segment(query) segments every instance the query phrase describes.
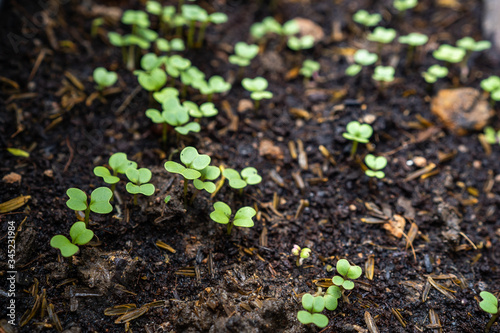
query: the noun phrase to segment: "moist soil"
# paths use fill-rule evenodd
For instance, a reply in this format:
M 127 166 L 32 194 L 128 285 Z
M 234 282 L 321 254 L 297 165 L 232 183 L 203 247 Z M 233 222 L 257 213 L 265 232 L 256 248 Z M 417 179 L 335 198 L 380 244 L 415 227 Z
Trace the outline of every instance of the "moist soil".
M 379 332 L 481 332 L 491 316 L 479 309 L 479 291 L 499 292 L 499 258 L 500 148 L 494 145 L 488 155 L 474 131 L 460 137 L 447 129 L 430 111 L 430 98 L 440 89 L 464 86 L 478 88 L 481 79 L 500 72 L 486 52 L 470 59 L 468 80 L 460 83 L 458 66 L 451 66 L 449 77 L 427 87 L 419 74 L 434 62 L 430 52 L 443 42 L 452 43 L 465 35 L 480 40 L 481 3 L 477 1 L 421 1 L 417 8 L 399 16 L 388 1 L 276 1 L 272 3 L 233 1 L 198 2 L 210 12 L 220 11 L 228 14 L 229 22 L 208 29 L 204 47 L 182 53 L 209 76 L 220 75 L 234 84 L 230 93 L 213 98 L 219 115 L 201 120 L 201 133 L 178 138 L 172 135 L 167 145 L 162 145 L 160 132 L 143 113 L 150 106 L 148 93 L 140 89 L 135 76 L 123 67 L 120 50 L 107 44 L 106 31 L 125 32 L 127 28 L 108 18 L 116 11 L 145 8 L 139 1 L 5 1 L 1 14 L 2 27 L 0 136 L 2 148 L 18 148 L 30 152 L 29 158 L 12 156 L 6 149 L 0 149 L 1 203 L 22 195 L 31 197 L 25 205 L 1 215 L 2 318 L 8 303 L 7 233 L 9 220 L 16 225 L 16 332 L 240 332 L 376 332 L 366 319 L 368 312 Z M 152 197 L 141 196 L 136 207 L 121 180 L 112 214 L 92 214 L 90 227 L 97 236 L 73 258 L 63 258 L 48 243 L 55 234 L 67 235 L 77 217 L 66 205 L 66 189 L 76 187 L 88 192 L 105 184 L 91 172 L 116 152 L 124 152 L 141 167 L 151 168 L 156 192 Z M 326 36 L 309 51 L 295 52 L 285 48 L 277 36 L 271 37 L 244 75 L 267 77 L 274 98 L 262 102 L 258 110 L 238 108 L 240 101 L 250 97 L 237 80 L 237 68 L 226 61 L 236 41 L 249 41 L 249 26 L 271 15 L 282 23 L 297 16 L 312 20 L 321 27 Z M 396 80 L 384 87 L 376 85 L 368 68 L 355 79 L 343 74 L 349 64 L 345 56 L 362 47 L 375 48 L 349 17 L 359 9 L 382 13 L 385 26 L 396 28 L 400 36 L 417 30 L 430 36 L 430 42 L 416 60 L 405 68 L 406 48 L 396 42 L 383 49 L 383 63 L 396 65 Z M 192 145 L 212 158 L 212 164 L 240 169 L 255 166 L 264 179 L 260 184 L 246 188 L 241 194 L 225 185 L 214 197 L 200 192 L 189 207 L 183 207 L 183 180 L 162 167 L 167 158 L 178 161 L 181 148 Z M 296 318 L 302 294 L 328 285 L 340 257 L 362 267 L 364 273 L 335 312 L 325 311 L 330 320 L 326 329 L 303 325 Z M 228 202 L 234 211 L 245 205 L 258 209 L 254 228 L 235 228 L 230 236 L 208 217 L 215 201 Z M 94 68 L 101 66 L 118 71 L 120 91 L 86 105 L 86 99 L 95 89 L 91 77 Z M 372 122 L 374 134 L 369 145 L 360 145 L 355 160 L 350 158 L 351 143 L 342 136 L 347 123 L 353 120 Z M 370 152 L 388 157 L 384 180 L 371 179 L 363 173 L 361 157 Z M 105 309 L 129 303 L 139 308 L 128 323 L 114 323 L 118 316 L 105 315 Z M 308 83 L 295 73 L 305 58 L 321 62 L 320 74 Z M 294 244 L 312 249 L 312 256 L 298 268 L 291 251 Z M 106 6 L 107 19 L 95 38 L 90 37 L 92 19 L 100 16 L 97 5 Z M 200 104 L 207 99 L 190 90 L 187 98 Z M 300 151 L 298 159 L 289 152 L 291 143 Z M 393 226 L 404 220 L 403 235 Z M 167 243 L 174 251 L 162 249 L 156 241 Z M 490 125 L 500 128 L 498 117 L 493 118 Z M 331 154 L 328 158 L 319 150 L 322 145 Z M 12 173 L 22 177 L 14 181 L 6 176 Z M 166 195 L 173 197 L 166 205 L 163 200 Z M 373 277 L 365 272 L 373 266 Z

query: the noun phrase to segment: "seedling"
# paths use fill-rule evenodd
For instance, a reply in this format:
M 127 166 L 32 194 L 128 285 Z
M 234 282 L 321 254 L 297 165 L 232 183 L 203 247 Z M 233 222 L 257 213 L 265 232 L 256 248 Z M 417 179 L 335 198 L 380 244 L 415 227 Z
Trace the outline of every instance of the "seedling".
M 218 114 L 218 110 L 215 107 L 213 103 L 209 102 L 204 103 L 198 107 L 198 105 L 190 101 L 185 101 L 184 103 L 183 101 L 183 106 L 187 109 L 190 116 L 196 118 L 208 117 L 212 117 Z
M 157 47 L 159 51 L 166 52 L 168 54 L 173 51 L 184 51 L 185 49 L 185 45 L 183 40 L 179 38 L 175 38 L 169 41 L 163 38 L 158 38 L 156 41 L 156 47 Z
M 177 98 L 179 96 L 179 92 L 176 88 L 170 87 L 166 87 L 161 90 L 153 93 L 153 97 L 158 103 L 163 104 L 165 100 L 169 97 L 173 97 Z
M 229 186 L 234 189 L 239 189 L 241 194 L 244 188 L 248 185 L 254 185 L 258 184 L 262 181 L 262 177 L 258 173 L 257 169 L 250 167 L 245 167 L 241 172 L 241 176 L 236 170 L 229 168 L 224 169 L 223 176 L 229 180 Z
M 449 71 L 447 68 L 436 64 L 431 66 L 430 66 L 427 71 L 422 73 L 422 75 L 424 79 L 427 83 L 432 84 L 436 82 L 439 78 L 443 78 L 447 76 Z
M 199 31 L 198 36 L 195 47 L 199 48 L 202 46 L 205 35 L 206 27 L 207 27 L 209 23 L 218 24 L 222 24 L 228 21 L 228 18 L 226 14 L 218 12 L 216 12 L 209 15 L 208 16 L 202 23 Z
M 313 296 L 309 293 L 305 293 L 302 298 L 302 306 L 306 311 L 302 310 L 297 313 L 297 318 L 303 325 L 313 324 L 321 328 L 327 327 L 329 321 L 327 317 L 319 312 L 321 312 L 325 309 L 325 299 L 321 296 Z
M 201 170 L 205 169 L 209 165 L 211 160 L 209 155 L 199 154 L 195 147 L 187 147 L 182 150 L 180 156 L 180 160 L 185 166 L 175 162 L 171 161 L 167 161 L 164 166 L 167 171 L 173 173 L 181 174 L 184 179 L 184 196 L 185 202 L 187 205 L 187 196 L 188 184 L 187 180 L 192 180 L 197 179 L 201 177 Z
M 86 245 L 94 236 L 94 232 L 86 228 L 86 224 L 83 222 L 75 222 L 70 229 L 70 233 L 71 241 L 66 237 L 62 235 L 57 235 L 51 238 L 50 244 L 52 247 L 60 250 L 63 257 L 70 257 L 74 255 L 79 251 L 79 247 L 76 245 Z
M 374 73 L 372 76 L 373 79 L 380 82 L 383 90 L 384 87 L 384 83 L 387 82 L 392 82 L 394 79 L 395 70 L 393 67 L 389 66 L 377 66 L 374 71 Z
M 163 129 L 162 140 L 165 144 L 167 140 L 167 133 L 168 129 L 167 125 L 173 126 L 178 133 L 184 135 L 188 134 L 190 132 L 199 132 L 201 128 L 199 124 L 194 122 L 188 123 L 189 119 L 188 109 L 181 105 L 178 98 L 174 96 L 167 96 L 163 101 L 162 105 L 163 111 L 161 112 L 155 109 L 150 109 L 146 110 L 146 116 L 151 119 L 154 123 L 163 124 Z
M 97 89 L 102 92 L 104 89 L 110 87 L 116 83 L 117 79 L 117 75 L 116 73 L 112 71 L 108 71 L 103 67 L 99 67 L 94 70 L 93 74 L 94 82 L 98 83 L 97 84 Z
M 356 280 L 361 276 L 362 272 L 361 267 L 355 265 L 351 265 L 346 259 L 340 259 L 337 263 L 336 267 L 337 271 L 340 275 L 334 276 L 332 279 L 333 284 L 341 288 L 341 290 L 352 290 L 354 287 L 354 282 L 350 280 Z
M 90 202 L 88 202 L 88 198 L 86 193 L 81 190 L 77 188 L 71 188 L 66 191 L 67 196 L 68 195 L 69 199 L 65 204 L 71 209 L 77 211 L 85 211 L 85 224 L 88 228 L 90 211 L 101 214 L 106 214 L 111 212 L 113 208 L 109 202 L 112 196 L 112 192 L 109 188 L 105 187 L 99 187 L 92 192 L 90 198 Z
M 305 80 L 306 81 L 310 79 L 313 75 L 317 74 L 320 69 L 320 65 L 319 62 L 313 61 L 314 60 L 305 59 L 299 72 L 299 73 L 304 76 Z
M 135 66 L 135 50 L 134 45 L 144 49 L 151 47 L 149 42 L 155 38 L 149 31 L 150 23 L 148 16 L 145 11 L 131 10 L 126 10 L 123 14 L 121 21 L 125 24 L 132 26 L 132 34 L 124 36 L 122 42 L 123 46 L 129 46 L 129 53 L 127 59 L 127 68 L 132 71 Z
M 291 252 L 292 252 L 293 255 L 297 257 L 296 261 L 296 265 L 299 266 L 301 266 L 302 265 L 304 260 L 310 257 L 311 251 L 311 249 L 307 248 L 303 248 L 301 249 L 298 245 L 294 245 Z
M 287 44 L 289 48 L 295 51 L 298 51 L 312 48 L 314 45 L 314 37 L 310 35 L 306 35 L 301 37 L 291 36 L 289 38 Z
M 465 55 L 460 63 L 462 78 L 464 81 L 469 71 L 467 64 L 470 57 L 473 52 L 480 52 L 491 48 L 491 42 L 486 40 L 476 42 L 472 37 L 465 37 L 457 41 L 457 46 L 465 50 Z
M 119 174 L 125 174 L 126 170 L 131 167 L 133 168 L 137 168 L 137 163 L 128 160 L 126 153 L 116 153 L 109 157 L 108 163 L 111 168 L 113 172 L 112 175 L 109 169 L 103 166 L 99 166 L 95 167 L 93 171 L 96 176 L 103 178 L 104 182 L 111 185 L 111 190 L 114 196 L 116 184 L 120 179 L 116 176 Z M 113 195 L 110 200 L 113 201 Z
M 273 97 L 273 93 L 265 90 L 268 86 L 268 82 L 265 78 L 261 77 L 257 77 L 253 79 L 248 78 L 242 79 L 242 85 L 247 91 L 251 92 L 251 97 L 254 101 L 254 105 L 255 109 L 258 109 L 261 99 L 270 99 Z
M 201 170 L 200 171 L 201 175 L 200 178 L 196 179 L 193 180 L 193 184 L 197 190 L 205 190 L 210 193 L 213 193 L 216 189 L 216 185 L 212 182 L 209 180 L 214 180 L 218 178 L 220 175 L 220 170 L 218 167 L 212 166 L 207 166 L 207 167 Z
M 417 6 L 418 2 L 418 0 L 394 0 L 393 2 L 393 6 L 400 12 L 404 13 L 404 12 Z
M 172 77 L 172 81 L 180 76 L 180 73 L 188 69 L 191 65 L 191 61 L 182 57 L 178 55 L 176 55 L 169 57 L 165 62 L 166 70 L 168 74 Z M 173 84 L 175 82 L 172 82 L 172 86 Z
M 149 71 L 141 71 L 137 70 L 133 72 L 138 76 L 138 81 L 141 86 L 146 90 L 152 92 L 158 91 L 165 85 L 167 80 L 167 76 L 164 70 L 158 67 L 156 67 Z
M 408 50 L 406 64 L 409 65 L 413 60 L 415 51 L 415 47 L 424 45 L 428 40 L 428 36 L 418 33 L 411 33 L 407 35 L 398 37 L 398 40 L 400 43 L 409 45 Z
M 385 177 L 385 173 L 381 170 L 385 168 L 387 164 L 387 160 L 386 158 L 382 156 L 376 157 L 372 154 L 368 154 L 365 158 L 365 162 L 366 166 L 370 169 L 365 170 L 365 174 L 370 177 L 375 177 L 381 179 Z
M 500 144 L 500 131 L 495 131 L 491 126 L 490 128 L 489 126 L 484 129 L 484 137 L 487 143 L 488 142 L 490 144 Z
M 146 11 L 158 17 L 159 23 L 159 30 L 162 34 L 166 34 L 167 30 L 170 26 L 175 12 L 175 6 L 167 6 L 163 7 L 160 2 L 150 0 L 146 2 Z
M 212 101 L 212 97 L 214 93 L 223 93 L 229 91 L 231 88 L 231 84 L 225 81 L 221 76 L 216 75 L 211 77 L 208 81 L 202 80 L 193 82 L 192 85 L 194 88 L 199 89 L 202 94 L 207 96 L 208 103 Z
M 370 53 L 370 52 L 364 49 L 361 49 L 356 51 L 353 57 L 355 62 L 355 64 L 350 65 L 346 70 L 346 75 L 353 76 L 357 75 L 362 69 L 362 66 L 369 66 L 375 63 L 378 59 L 378 55 L 374 53 Z
M 464 58 L 466 54 L 466 52 L 464 49 L 452 46 L 447 44 L 442 44 L 444 45 L 440 45 L 440 46 L 437 50 L 433 51 L 433 57 L 438 60 L 444 61 L 448 63 L 457 63 L 461 62 Z
M 366 27 L 370 27 L 375 26 L 381 21 L 382 17 L 379 13 L 370 14 L 370 13 L 365 10 L 358 10 L 352 17 L 355 22 L 362 25 Z
M 218 223 L 227 225 L 227 234 L 230 235 L 232 230 L 233 226 L 242 227 L 253 227 L 254 223 L 252 219 L 256 214 L 256 211 L 251 207 L 243 207 L 238 210 L 234 216 L 233 220 L 230 219 L 232 214 L 231 208 L 223 202 L 218 201 L 213 206 L 215 210 L 210 214 L 212 220 Z
M 482 80 L 480 84 L 482 89 L 490 94 L 490 99 L 491 97 L 492 104 L 496 101 L 500 101 L 500 77 L 493 75 L 495 76 L 491 76 L 486 79 Z
M 138 169 L 134 168 L 128 168 L 126 171 L 126 175 L 129 181 L 126 185 L 126 189 L 129 193 L 134 195 L 133 198 L 134 205 L 137 206 L 137 194 L 142 194 L 147 196 L 151 196 L 155 191 L 154 185 L 148 182 L 151 180 L 152 174 L 150 170 L 146 168 L 142 168 Z
M 182 15 L 185 20 L 189 25 L 187 40 L 187 46 L 191 48 L 194 46 L 194 36 L 195 32 L 196 22 L 203 22 L 208 20 L 208 13 L 204 9 L 197 5 L 182 5 Z
M 91 30 L 91 37 L 94 38 L 96 37 L 99 30 L 99 27 L 103 25 L 104 23 L 105 22 L 103 17 L 98 17 L 93 20 L 92 19 Z
M 500 313 L 498 306 L 498 300 L 492 293 L 485 291 L 480 292 L 480 296 L 483 300 L 479 303 L 480 308 L 484 311 L 493 315 L 490 320 L 487 324 L 485 328 L 485 332 L 488 333 L 491 327 L 497 319 L 499 317 Z
M 195 85 L 203 85 L 204 80 L 205 78 L 205 74 L 196 67 L 195 66 L 191 66 L 186 70 L 181 72 L 181 80 L 185 87 L 186 86 L 192 86 L 196 88 Z
M 259 47 L 254 44 L 249 45 L 244 42 L 237 42 L 234 49 L 235 54 L 229 57 L 229 62 L 236 65 L 240 68 L 239 72 L 242 74 L 243 67 L 246 67 L 250 65 L 250 61 L 255 58 L 259 51 Z
M 350 153 L 351 159 L 355 154 L 357 149 L 358 143 L 368 143 L 370 138 L 373 133 L 373 128 L 368 124 L 361 124 L 357 121 L 352 121 L 347 124 L 346 129 L 347 132 L 345 132 L 341 135 L 345 138 L 354 142 L 351 151 L 351 155 Z
M 124 64 L 125 63 L 128 70 L 133 70 L 135 67 L 135 45 L 142 49 L 149 49 L 150 45 L 150 42 L 141 38 L 141 37 L 133 35 L 127 35 L 123 36 L 115 32 L 109 32 L 108 35 L 109 42 L 114 46 L 121 47 L 122 51 L 122 56 Z M 127 52 L 126 47 L 128 47 L 128 55 Z
M 379 26 L 374 29 L 374 31 L 367 36 L 367 39 L 371 41 L 377 42 L 377 53 L 380 57 L 383 44 L 388 44 L 392 42 L 396 36 L 396 32 L 394 29 L 381 27 Z

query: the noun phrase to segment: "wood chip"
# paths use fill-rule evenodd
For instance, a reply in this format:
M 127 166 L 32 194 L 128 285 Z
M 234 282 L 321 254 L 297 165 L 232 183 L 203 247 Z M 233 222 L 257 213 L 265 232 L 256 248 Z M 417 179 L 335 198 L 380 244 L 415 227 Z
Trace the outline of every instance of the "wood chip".
M 365 275 L 369 280 L 373 280 L 374 274 L 374 255 L 370 255 L 365 263 Z
M 430 164 L 423 168 L 414 172 L 413 172 L 404 179 L 404 182 L 408 182 L 417 178 L 424 175 L 432 170 L 436 167 L 436 164 L 432 163 L 431 163 Z
M 370 333 L 379 333 L 379 331 L 374 320 L 371 315 L 368 311 L 365 311 L 364 316 L 365 322 Z
M 308 162 L 307 155 L 304 149 L 304 145 L 302 141 L 303 140 L 298 139 L 297 141 L 298 155 L 298 159 L 299 165 L 302 170 L 308 170 Z
M 7 213 L 17 209 L 21 207 L 28 202 L 31 198 L 31 196 L 24 196 L 20 196 L 0 204 L 0 213 Z
M 172 253 L 176 253 L 176 250 L 174 249 L 169 245 L 159 240 L 154 244 L 160 248 L 168 251 Z

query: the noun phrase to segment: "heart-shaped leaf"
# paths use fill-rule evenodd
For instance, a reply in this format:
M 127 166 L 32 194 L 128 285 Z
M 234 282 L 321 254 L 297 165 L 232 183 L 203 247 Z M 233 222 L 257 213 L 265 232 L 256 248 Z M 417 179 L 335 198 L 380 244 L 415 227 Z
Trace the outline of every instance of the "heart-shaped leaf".
M 208 166 L 202 170 L 200 170 L 200 172 L 202 176 L 200 177 L 204 180 L 206 179 L 210 180 L 213 180 L 219 177 L 220 175 L 220 170 L 218 167 L 212 166 Z
M 242 86 L 247 90 L 252 92 L 259 91 L 264 91 L 268 86 L 268 82 L 265 78 L 261 77 L 257 77 L 253 79 L 249 78 L 246 78 L 242 80 Z
M 109 87 L 115 84 L 118 78 L 116 73 L 111 71 L 107 71 L 104 67 L 99 67 L 94 70 L 93 75 L 94 80 L 98 85 L 101 90 L 104 88 Z
M 183 135 L 187 135 L 188 133 L 193 132 L 198 133 L 201 129 L 200 124 L 195 122 L 191 122 L 183 126 L 179 126 L 175 127 L 175 130 L 179 133 Z
M 343 288 L 347 290 L 352 290 L 354 288 L 354 284 L 353 282 L 349 280 L 345 280 L 342 285 Z
M 373 170 L 380 170 L 385 168 L 387 164 L 387 160 L 386 158 L 382 156 L 376 157 L 372 154 L 368 154 L 365 158 L 365 162 L 368 167 Z
M 142 69 L 144 69 L 147 73 L 155 68 L 159 67 L 162 63 L 161 59 L 159 59 L 157 55 L 153 53 L 148 53 L 143 56 L 140 61 Z
M 104 182 L 108 183 L 109 184 L 115 184 L 120 180 L 118 177 L 111 175 L 110 171 L 105 167 L 101 166 L 96 166 L 93 171 L 96 176 L 101 177 L 103 178 Z
M 163 104 L 165 100 L 169 97 L 178 97 L 179 93 L 179 92 L 176 88 L 170 87 L 166 87 L 161 90 L 157 92 L 154 92 L 153 95 L 154 98 L 158 103 Z
M 111 212 L 113 208 L 109 202 L 112 196 L 112 192 L 109 188 L 105 187 L 100 187 L 96 189 L 91 193 L 91 198 L 89 206 L 91 211 L 102 214 L 106 214 Z
M 332 279 L 332 281 L 335 285 L 339 286 L 343 286 L 341 285 L 343 284 L 345 280 L 342 277 L 338 276 L 334 276 Z
M 231 215 L 231 210 L 229 206 L 223 202 L 215 202 L 213 206 L 215 210 L 210 214 L 211 219 L 218 223 L 225 224 L 229 223 L 229 218 Z
M 57 235 L 51 238 L 50 245 L 53 247 L 60 250 L 63 257 L 70 257 L 77 253 L 79 249 L 76 245 L 72 244 L 65 236 L 61 235 Z
M 116 153 L 112 155 L 109 159 L 108 163 L 115 173 L 119 173 L 124 174 L 129 167 L 137 168 L 137 163 L 132 161 L 128 161 L 126 153 Z
M 142 194 L 147 196 L 151 196 L 155 192 L 155 188 L 153 184 L 145 184 L 137 185 L 130 182 L 126 184 L 126 191 L 132 194 Z
M 77 211 L 83 211 L 87 209 L 87 195 L 82 190 L 75 188 L 71 188 L 66 191 L 67 196 L 68 195 L 69 199 L 66 203 L 67 206 L 71 209 Z
M 321 312 L 324 310 L 325 306 L 325 302 L 323 297 L 321 296 L 315 296 L 314 299 L 313 305 L 312 312 Z
M 330 295 L 325 295 L 324 298 L 325 302 L 325 306 L 328 310 L 333 311 L 337 308 L 338 304 L 338 298 L 334 297 Z
M 140 84 L 145 90 L 150 91 L 156 91 L 160 89 L 165 85 L 167 78 L 165 71 L 160 68 L 155 68 L 148 72 L 138 72 L 138 80 Z
M 166 121 L 158 110 L 154 109 L 151 108 L 151 109 L 146 110 L 145 115 L 149 118 L 155 123 L 165 123 Z
M 184 178 L 187 179 L 193 180 L 199 178 L 201 175 L 202 174 L 198 171 L 193 169 L 187 168 L 181 173 Z
M 355 62 L 363 66 L 368 66 L 374 64 L 378 59 L 378 55 L 374 53 L 370 53 L 370 52 L 364 49 L 359 49 L 361 50 L 356 51 L 353 57 Z
M 251 45 L 247 44 L 244 42 L 239 42 L 235 44 L 235 54 L 246 59 L 252 59 L 258 54 L 259 50 L 259 49 L 258 45 L 253 44 Z
M 77 222 L 75 223 L 74 223 L 70 230 L 70 235 L 72 239 L 72 243 L 80 245 L 84 245 L 88 243 L 94 236 L 94 232 L 86 228 L 86 226 L 84 222 Z
M 493 314 L 497 314 L 498 312 L 498 301 L 496 297 L 492 294 L 491 293 L 486 291 L 482 291 L 479 296 L 484 299 L 479 304 L 484 311 Z
M 337 263 L 336 268 L 338 273 L 345 277 L 347 274 L 351 266 L 347 260 L 345 259 L 340 259 Z
M 362 272 L 362 270 L 360 266 L 354 265 L 350 267 L 348 272 L 347 275 L 348 278 L 353 280 L 357 279 L 361 276 Z
M 172 161 L 166 161 L 164 165 L 165 168 L 168 172 L 181 174 L 186 168 L 180 164 Z
M 326 294 L 331 296 L 335 298 L 340 298 L 342 295 L 342 293 L 339 287 L 334 285 L 335 286 L 331 286 L 327 289 Z
M 314 302 L 314 296 L 308 293 L 307 293 L 302 296 L 302 304 L 303 308 L 309 311 L 312 311 Z
M 266 99 L 270 99 L 273 97 L 273 93 L 268 91 L 257 91 L 251 93 L 251 98 L 254 100 L 261 101 L 259 100 Z
M 235 219 L 242 218 L 251 218 L 256 215 L 256 211 L 251 207 L 242 207 L 237 211 L 235 215 Z

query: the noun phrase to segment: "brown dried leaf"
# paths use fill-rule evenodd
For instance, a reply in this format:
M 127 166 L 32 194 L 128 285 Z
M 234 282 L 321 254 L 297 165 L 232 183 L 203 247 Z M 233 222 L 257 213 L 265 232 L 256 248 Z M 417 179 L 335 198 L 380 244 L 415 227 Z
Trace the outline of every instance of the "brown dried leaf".
M 274 145 L 274 144 L 271 140 L 267 139 L 263 139 L 260 143 L 259 148 L 259 152 L 260 156 L 264 156 L 268 158 L 279 160 L 283 160 L 284 156 L 282 149 L 278 146 Z
M 402 237 L 404 233 L 404 229 L 406 224 L 406 220 L 402 216 L 398 215 L 394 215 L 391 220 L 383 225 L 384 230 L 385 229 L 394 236 L 398 238 Z

